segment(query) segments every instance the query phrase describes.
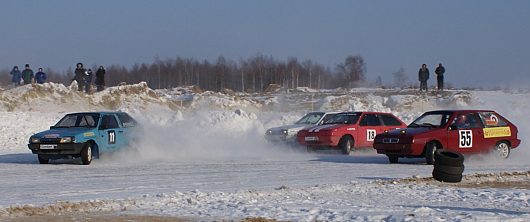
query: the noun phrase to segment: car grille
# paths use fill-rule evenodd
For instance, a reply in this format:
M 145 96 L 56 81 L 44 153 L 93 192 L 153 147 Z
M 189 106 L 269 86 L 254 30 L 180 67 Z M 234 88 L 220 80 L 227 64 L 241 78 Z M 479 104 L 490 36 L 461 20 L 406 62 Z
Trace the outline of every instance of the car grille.
M 41 138 L 40 141 L 42 143 L 59 143 L 61 139 L 62 138 Z
M 383 138 L 382 142 L 385 143 L 397 143 L 399 142 L 399 138 Z

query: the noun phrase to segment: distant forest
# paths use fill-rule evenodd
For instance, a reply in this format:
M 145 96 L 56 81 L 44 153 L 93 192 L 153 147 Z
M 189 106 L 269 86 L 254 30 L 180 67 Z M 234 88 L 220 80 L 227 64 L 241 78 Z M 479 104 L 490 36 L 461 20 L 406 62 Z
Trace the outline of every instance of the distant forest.
M 326 67 L 310 60 L 300 61 L 292 56 L 285 61 L 279 61 L 270 56 L 257 55 L 250 58 L 237 61 L 228 60 L 221 56 L 214 61 L 200 60 L 178 57 L 174 59 L 161 60 L 156 57 L 152 63 L 136 64 L 129 68 L 119 65 L 113 65 L 106 67 L 106 86 L 114 86 L 124 83 L 131 84 L 146 81 L 150 88 L 172 88 L 180 86 L 196 85 L 205 90 L 220 91 L 227 89 L 242 92 L 262 92 L 271 84 L 276 84 L 286 88 L 308 87 L 318 89 L 343 87 L 348 88 L 362 86 L 367 86 L 366 76 L 366 65 L 363 58 L 359 55 L 348 56 L 340 63 L 334 67 Z M 58 72 L 45 67 L 48 78 L 47 82 L 54 82 L 69 85 L 74 77 L 73 63 L 72 67 L 64 72 Z M 11 82 L 10 70 L 2 69 L 0 73 L 0 82 L 7 87 Z M 382 79 L 378 76 L 371 86 L 382 85 Z M 90 67 L 95 74 L 97 66 Z M 31 67 L 35 73 L 38 67 Z M 23 69 L 23 63 L 18 67 Z

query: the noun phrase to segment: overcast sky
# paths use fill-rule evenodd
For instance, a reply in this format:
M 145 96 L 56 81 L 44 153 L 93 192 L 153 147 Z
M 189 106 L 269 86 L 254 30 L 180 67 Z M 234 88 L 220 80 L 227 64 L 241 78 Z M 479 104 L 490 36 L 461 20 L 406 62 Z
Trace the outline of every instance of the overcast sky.
M 104 0 L 77 1 L 73 0 L 1 0 L 0 5 L 0 69 L 9 69 L 14 65 L 22 66 L 28 62 L 34 67 L 50 67 L 61 72 L 81 61 L 89 65 L 121 64 L 129 67 L 134 63 L 153 62 L 155 56 L 165 59 L 178 56 L 214 60 L 221 55 L 236 61 L 259 53 L 283 60 L 290 56 L 311 60 L 333 68 L 347 56 L 359 54 L 364 58 L 367 65 L 367 79 L 372 80 L 381 75 L 385 83 L 391 83 L 392 73 L 403 67 L 411 81 L 417 81 L 417 72 L 422 63 L 426 63 L 433 73 L 438 62 L 445 64 L 447 81 L 457 86 L 491 86 L 511 84 L 521 87 L 530 82 L 530 0 L 488 1 L 480 0 L 418 1 L 370 0 L 362 1 L 254 0 L 168 1 Z

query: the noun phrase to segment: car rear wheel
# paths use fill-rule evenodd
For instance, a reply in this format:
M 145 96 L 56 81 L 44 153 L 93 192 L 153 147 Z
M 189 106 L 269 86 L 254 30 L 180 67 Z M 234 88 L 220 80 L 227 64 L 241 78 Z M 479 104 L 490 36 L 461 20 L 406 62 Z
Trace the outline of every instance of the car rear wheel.
M 387 155 L 388 158 L 390 163 L 398 163 L 398 161 L 399 157 L 395 155 Z
M 349 155 L 349 154 L 352 149 L 353 144 L 353 139 L 349 136 L 343 136 L 339 142 L 339 146 L 341 150 L 342 154 Z
M 49 163 L 49 159 L 45 158 L 44 158 L 40 155 L 38 155 L 38 160 L 40 164 L 48 164 Z
M 505 159 L 509 157 L 511 148 L 509 144 L 507 142 L 503 141 L 499 142 L 498 142 L 495 148 L 495 150 L 501 158 Z
M 89 165 L 91 163 L 92 159 L 92 145 L 89 143 L 88 142 L 82 150 L 81 153 L 81 161 L 83 165 Z

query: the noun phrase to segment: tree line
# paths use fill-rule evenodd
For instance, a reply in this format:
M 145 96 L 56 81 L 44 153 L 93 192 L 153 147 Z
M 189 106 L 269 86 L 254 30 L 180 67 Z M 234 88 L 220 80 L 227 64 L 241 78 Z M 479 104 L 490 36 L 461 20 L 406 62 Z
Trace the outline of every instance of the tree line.
M 308 59 L 301 61 L 294 57 L 290 57 L 285 61 L 279 61 L 271 56 L 258 55 L 237 61 L 229 60 L 221 56 L 214 61 L 178 57 L 174 59 L 162 60 L 156 57 L 152 63 L 136 64 L 129 68 L 122 65 L 111 65 L 106 67 L 106 86 L 115 86 L 123 83 L 132 84 L 146 81 L 150 88 L 172 88 L 180 86 L 196 85 L 205 90 L 220 91 L 227 89 L 243 92 L 262 92 L 271 84 L 276 84 L 286 88 L 308 87 L 318 89 L 343 87 L 347 88 L 361 86 L 366 83 L 366 65 L 363 58 L 359 55 L 346 56 L 345 60 L 332 68 L 324 66 Z M 48 81 L 69 85 L 72 81 L 74 75 L 72 67 L 64 72 L 58 72 L 48 68 L 44 71 L 48 74 Z M 11 78 L 9 69 L 0 70 L 0 82 L 4 85 L 9 85 Z M 96 66 L 90 68 L 96 71 Z

